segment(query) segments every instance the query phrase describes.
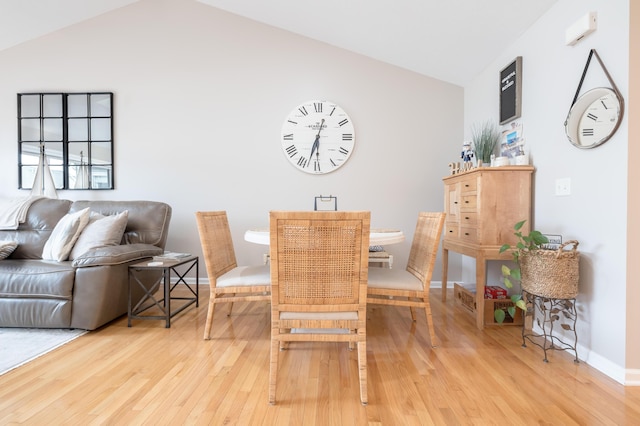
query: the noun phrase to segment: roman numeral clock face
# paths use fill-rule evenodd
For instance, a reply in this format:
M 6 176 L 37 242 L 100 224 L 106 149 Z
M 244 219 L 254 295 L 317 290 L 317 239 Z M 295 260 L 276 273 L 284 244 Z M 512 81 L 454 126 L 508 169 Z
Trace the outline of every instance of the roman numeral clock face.
M 350 118 L 341 107 L 331 102 L 325 101 L 308 101 L 294 108 L 284 121 L 282 128 L 281 143 L 284 154 L 291 164 L 299 170 L 312 174 L 325 174 L 338 169 L 348 160 L 352 153 L 355 142 L 354 128 Z
M 579 140 L 588 144 L 600 141 L 605 137 L 609 135 L 617 123 L 619 112 L 619 106 L 612 94 L 607 93 L 596 100 L 587 108 L 580 120 L 579 127 Z
M 618 128 L 622 117 L 623 105 L 621 100 L 613 90 L 608 88 L 597 88 L 589 91 L 580 97 L 571 108 L 565 126 L 566 132 L 569 139 L 574 146 L 581 148 L 593 148 L 600 145 L 610 139 Z

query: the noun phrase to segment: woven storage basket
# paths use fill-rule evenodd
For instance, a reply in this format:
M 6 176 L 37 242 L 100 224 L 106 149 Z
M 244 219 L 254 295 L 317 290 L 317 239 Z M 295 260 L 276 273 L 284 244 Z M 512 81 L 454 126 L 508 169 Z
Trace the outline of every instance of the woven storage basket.
M 572 240 L 564 243 L 556 250 L 537 250 L 530 252 L 524 252 L 520 254 L 521 284 L 524 291 L 541 297 L 561 299 L 574 299 L 578 293 L 579 269 L 579 252 L 577 251 L 578 241 Z M 572 250 L 563 250 L 568 245 L 573 245 Z

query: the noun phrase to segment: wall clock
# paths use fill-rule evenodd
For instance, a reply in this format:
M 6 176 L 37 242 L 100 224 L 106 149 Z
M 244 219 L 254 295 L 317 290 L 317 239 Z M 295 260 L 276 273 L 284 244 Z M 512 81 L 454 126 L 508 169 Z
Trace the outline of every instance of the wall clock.
M 281 145 L 284 153 L 289 162 L 300 171 L 312 174 L 325 174 L 336 170 L 345 164 L 352 154 L 355 142 L 355 135 L 352 121 L 345 111 L 339 106 L 333 102 L 318 100 L 312 100 L 301 104 L 294 108 L 287 116 L 282 126 Z
M 592 49 L 590 53 L 577 91 L 565 122 L 565 131 L 570 143 L 579 148 L 594 148 L 609 140 L 619 127 L 624 113 L 624 100 L 596 51 Z M 578 97 L 582 85 L 591 59 L 594 54 L 602 67 L 612 87 L 601 87 L 592 89 Z

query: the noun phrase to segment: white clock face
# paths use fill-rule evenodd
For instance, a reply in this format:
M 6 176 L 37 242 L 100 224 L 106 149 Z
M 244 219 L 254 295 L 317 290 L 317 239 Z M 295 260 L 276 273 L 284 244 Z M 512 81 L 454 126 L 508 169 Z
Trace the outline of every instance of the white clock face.
M 570 141 L 576 146 L 580 148 L 593 148 L 607 141 L 615 132 L 619 126 L 621 117 L 621 104 L 620 100 L 614 91 L 608 88 L 597 88 L 589 91 L 580 97 L 572 107 L 569 114 L 566 124 L 566 131 Z
M 284 121 L 282 128 L 281 143 L 284 154 L 291 164 L 303 172 L 314 174 L 325 174 L 338 169 L 348 160 L 352 153 L 355 142 L 355 135 L 353 125 L 349 117 L 342 108 L 332 102 L 315 100 L 306 102 L 294 108 Z
M 598 142 L 610 135 L 617 123 L 619 112 L 619 105 L 613 94 L 608 93 L 593 102 L 586 110 L 583 114 L 578 125 L 579 132 L 578 137 L 583 145 L 590 145 Z

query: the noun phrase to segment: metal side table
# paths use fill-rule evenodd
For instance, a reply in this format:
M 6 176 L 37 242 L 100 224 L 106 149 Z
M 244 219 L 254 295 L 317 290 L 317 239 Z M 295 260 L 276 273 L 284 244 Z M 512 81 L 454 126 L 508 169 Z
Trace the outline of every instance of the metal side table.
M 530 316 L 541 331 L 541 334 L 533 332 L 533 328 L 534 324 L 531 324 L 531 329 L 527 331 L 527 321 L 524 321 L 522 328 L 522 337 L 523 341 L 522 346 L 526 347 L 526 340 L 543 349 L 544 355 L 543 361 L 548 363 L 547 350 L 569 351 L 573 351 L 575 355 L 574 363 L 579 363 L 577 348 L 577 339 L 576 324 L 577 320 L 576 299 L 561 299 L 542 297 L 523 291 L 523 298 L 527 304 L 527 316 Z M 563 331 L 573 333 L 573 345 L 562 340 L 554 334 L 554 326 L 559 326 Z
M 199 307 L 199 256 L 189 255 L 181 258 L 164 258 L 160 257 L 130 265 L 128 271 L 129 275 L 128 292 L 128 327 L 132 326 L 132 319 L 163 319 L 167 322 L 165 328 L 170 328 L 170 322 L 171 318 L 193 304 Z M 157 280 L 148 288 L 141 282 L 139 274 L 146 272 L 157 271 L 162 272 Z M 144 295 L 136 305 L 132 307 L 132 291 L 136 283 L 144 291 Z M 193 297 L 182 297 L 172 296 L 172 292 L 180 285 L 188 290 Z M 195 287 L 188 284 L 185 280 L 186 275 L 195 267 L 196 279 Z M 154 306 L 159 309 L 162 315 L 140 315 Z M 171 308 L 171 302 L 181 300 L 186 302 L 173 312 Z M 164 285 L 163 298 L 157 299 L 155 294 L 161 285 Z M 171 273 L 178 279 L 172 285 L 171 281 Z

